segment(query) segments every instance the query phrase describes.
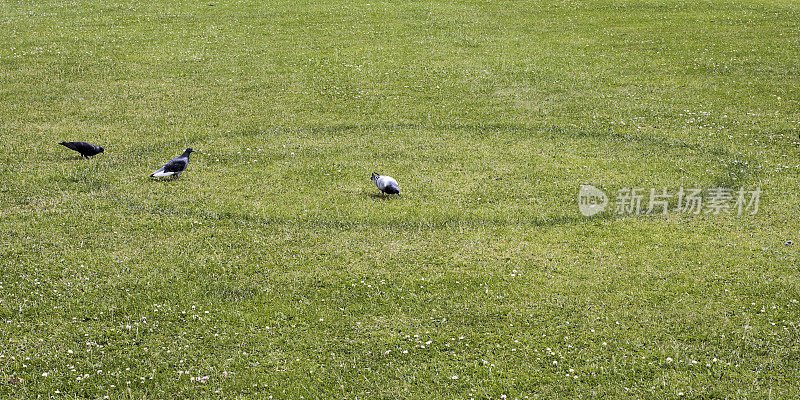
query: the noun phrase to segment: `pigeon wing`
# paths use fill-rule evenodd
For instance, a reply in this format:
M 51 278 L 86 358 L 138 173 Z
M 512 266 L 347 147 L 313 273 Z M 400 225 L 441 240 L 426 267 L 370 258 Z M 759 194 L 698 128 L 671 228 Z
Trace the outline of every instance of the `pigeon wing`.
M 75 150 L 79 152 L 84 155 L 91 155 L 95 154 L 95 149 L 93 145 L 89 143 L 85 142 L 75 142 Z
M 186 168 L 188 164 L 188 160 L 183 157 L 179 157 L 171 160 L 166 164 L 162 167 L 161 172 L 168 172 L 177 173 L 181 172 Z
M 398 194 L 400 193 L 399 188 L 396 184 L 397 183 L 389 183 L 383 190 L 385 193 L 390 194 Z

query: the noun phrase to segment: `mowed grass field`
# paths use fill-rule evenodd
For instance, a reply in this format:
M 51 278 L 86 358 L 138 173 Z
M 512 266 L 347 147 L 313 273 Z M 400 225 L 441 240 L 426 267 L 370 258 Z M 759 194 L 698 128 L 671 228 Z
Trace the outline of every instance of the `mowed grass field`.
M 0 11 L 0 398 L 305 398 L 526 399 L 611 398 L 777 399 L 800 397 L 800 217 L 798 138 L 800 131 L 800 2 L 778 1 L 431 1 L 5 1 Z M 613 202 L 618 189 L 637 188 L 676 191 L 680 188 L 762 188 L 758 213 L 616 215 Z M 577 210 L 579 185 L 591 184 L 611 195 L 608 211 L 588 219 Z M 147 176 L 189 146 L 196 150 L 180 180 L 154 181 Z M 383 198 L 368 178 L 373 171 L 397 178 L 403 197 Z M 105 147 L 106 152 L 87 161 L 56 143 L 82 139 Z

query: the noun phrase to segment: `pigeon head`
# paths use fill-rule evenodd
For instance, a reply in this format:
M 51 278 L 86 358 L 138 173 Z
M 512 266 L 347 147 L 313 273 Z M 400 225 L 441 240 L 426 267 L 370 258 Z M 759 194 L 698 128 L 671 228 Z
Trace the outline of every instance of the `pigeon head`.
M 379 174 L 378 174 L 373 172 L 370 179 L 374 182 L 381 177 L 380 176 Z
M 104 148 L 100 146 L 98 146 L 99 150 L 99 153 L 103 153 L 104 152 Z

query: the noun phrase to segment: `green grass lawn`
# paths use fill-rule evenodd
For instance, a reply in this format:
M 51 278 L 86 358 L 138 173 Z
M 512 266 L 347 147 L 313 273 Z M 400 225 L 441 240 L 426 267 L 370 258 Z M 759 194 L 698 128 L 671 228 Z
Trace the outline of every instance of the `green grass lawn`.
M 800 178 L 800 3 L 793 1 L 494 1 L 154 1 L 0 1 L 0 334 L 0 398 L 301 398 L 532 399 L 611 398 L 778 399 L 800 397 Z M 613 202 L 620 188 L 677 190 L 681 188 L 762 188 L 758 213 L 617 215 Z M 612 196 L 607 212 L 587 219 L 578 211 L 579 185 L 592 184 Z M 189 146 L 196 150 L 180 180 L 152 180 L 147 176 Z M 106 152 L 87 161 L 56 143 L 81 139 L 106 147 Z M 397 178 L 403 195 L 383 198 L 368 178 L 373 171 Z

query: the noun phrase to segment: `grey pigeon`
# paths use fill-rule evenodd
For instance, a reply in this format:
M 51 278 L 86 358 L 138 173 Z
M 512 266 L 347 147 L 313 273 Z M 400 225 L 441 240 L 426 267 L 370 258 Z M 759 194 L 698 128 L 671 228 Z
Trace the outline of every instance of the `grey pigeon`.
M 64 146 L 72 150 L 76 151 L 80 153 L 82 157 L 87 158 L 91 156 L 104 152 L 103 147 L 97 146 L 90 143 L 79 141 L 74 141 L 72 142 L 60 142 L 59 144 Z
M 397 181 L 393 178 L 385 175 L 381 175 L 373 172 L 371 176 L 371 180 L 375 183 L 378 189 L 381 190 L 382 194 L 400 194 L 400 192 Z
M 181 156 L 174 158 L 167 163 L 162 167 L 150 175 L 150 177 L 161 177 L 174 176 L 175 178 L 179 178 L 179 174 L 185 170 L 188 165 L 189 157 L 190 153 L 194 151 L 192 148 L 187 148 Z

